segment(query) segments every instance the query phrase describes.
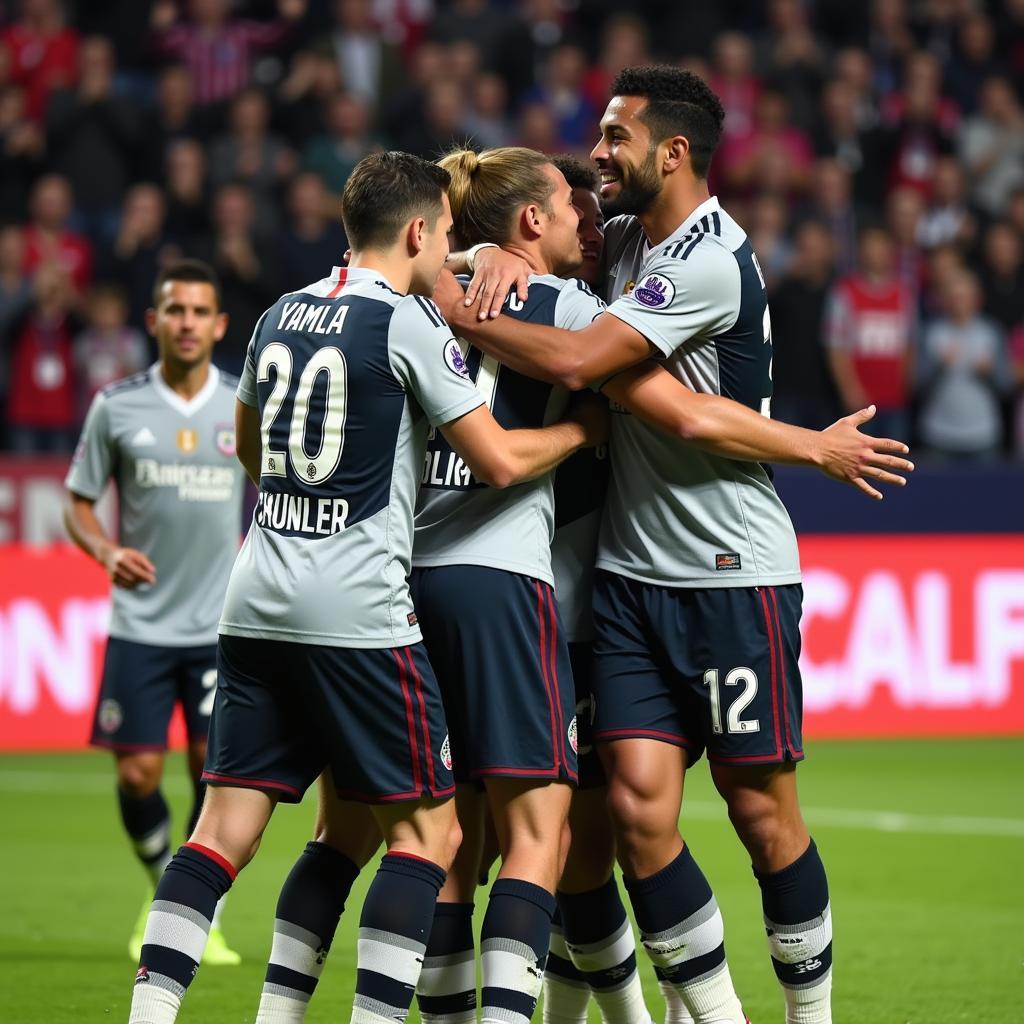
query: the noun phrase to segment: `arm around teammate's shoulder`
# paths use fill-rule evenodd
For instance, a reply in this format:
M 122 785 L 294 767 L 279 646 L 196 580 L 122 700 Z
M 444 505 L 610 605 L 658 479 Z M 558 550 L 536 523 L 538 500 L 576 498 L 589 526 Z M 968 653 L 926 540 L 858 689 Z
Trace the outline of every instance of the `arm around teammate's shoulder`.
M 588 395 L 574 404 L 572 411 L 561 421 L 543 428 L 504 430 L 486 407 L 482 406 L 440 428 L 447 441 L 463 460 L 478 480 L 496 488 L 504 488 L 544 475 L 581 448 L 596 446 L 607 439 L 607 413 L 604 401 Z

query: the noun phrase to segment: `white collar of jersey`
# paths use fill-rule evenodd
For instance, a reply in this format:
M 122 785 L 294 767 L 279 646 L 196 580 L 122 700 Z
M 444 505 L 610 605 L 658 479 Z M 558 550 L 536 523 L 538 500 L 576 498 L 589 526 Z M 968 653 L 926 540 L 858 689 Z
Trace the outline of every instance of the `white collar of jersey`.
M 707 230 L 700 222 L 703 217 L 709 216 L 714 212 L 720 212 L 721 208 L 717 196 L 712 195 L 691 212 L 679 227 L 667 238 L 661 243 L 660 247 L 666 246 L 687 236 L 698 233 L 703 233 Z
M 210 365 L 207 380 L 203 387 L 188 401 L 172 389 L 165 381 L 160 371 L 160 363 L 158 362 L 149 367 L 149 375 L 154 388 L 159 396 L 174 409 L 185 417 L 190 417 L 201 409 L 210 399 L 217 389 L 220 379 L 219 369 L 214 365 Z
M 382 273 L 371 268 L 351 268 L 335 266 L 328 280 L 336 284 L 341 283 L 348 284 L 373 278 L 380 281 L 396 294 L 401 294 Z M 344 281 L 341 280 L 344 273 Z

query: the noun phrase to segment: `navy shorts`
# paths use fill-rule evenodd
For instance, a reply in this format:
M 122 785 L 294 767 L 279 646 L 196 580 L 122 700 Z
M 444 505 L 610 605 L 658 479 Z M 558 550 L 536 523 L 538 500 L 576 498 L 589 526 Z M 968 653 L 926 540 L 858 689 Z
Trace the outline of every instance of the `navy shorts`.
M 125 752 L 166 750 L 168 731 L 175 705 L 180 702 L 183 708 L 189 742 L 206 740 L 217 680 L 215 644 L 192 647 L 172 647 L 143 644 L 111 637 L 106 648 L 102 680 L 93 719 L 90 744 Z
M 578 784 L 580 789 L 596 788 L 606 785 L 606 777 L 594 743 L 594 704 L 592 694 L 593 656 L 593 642 L 569 642 L 569 652 L 573 675 L 575 698 L 575 715 L 577 731 L 577 750 L 579 779 Z
M 658 586 L 599 570 L 595 581 L 594 614 L 596 632 L 594 677 L 595 737 L 599 742 L 627 738 L 651 738 L 685 747 L 690 765 L 707 749 L 709 761 L 731 764 L 767 764 L 802 760 L 802 690 L 799 665 L 802 586 L 691 589 Z
M 536 579 L 502 570 L 462 565 L 414 569 L 411 579 L 413 600 L 426 645 L 439 680 L 450 727 L 455 775 L 460 784 L 496 776 L 544 780 L 577 780 L 576 729 L 571 665 L 552 588 Z
M 355 649 L 222 635 L 217 648 L 219 676 L 203 781 L 269 791 L 285 802 L 298 802 L 311 783 L 329 766 L 340 798 L 375 804 L 447 797 L 454 791 L 446 723 L 437 682 L 422 644 L 393 649 Z

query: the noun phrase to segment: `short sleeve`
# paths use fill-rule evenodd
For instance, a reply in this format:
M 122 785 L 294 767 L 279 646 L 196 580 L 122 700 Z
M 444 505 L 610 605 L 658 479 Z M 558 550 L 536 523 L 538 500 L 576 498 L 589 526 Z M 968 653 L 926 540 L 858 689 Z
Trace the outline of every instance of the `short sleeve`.
M 267 315 L 268 310 L 258 320 L 248 345 L 242 371 L 236 391 L 236 398 L 247 406 L 258 407 L 256 360 L 255 350 L 260 329 Z
M 554 317 L 556 327 L 568 330 L 578 330 L 589 326 L 597 316 L 606 309 L 606 304 L 593 293 L 584 281 L 575 279 L 567 282 L 560 292 L 556 301 Z
M 388 339 L 390 365 L 400 384 L 417 400 L 432 426 L 446 425 L 485 403 L 484 399 L 470 378 L 461 347 L 435 304 L 428 299 L 418 296 L 407 296 L 396 307 L 390 323 Z
M 67 489 L 88 499 L 96 500 L 101 496 L 113 471 L 116 460 L 116 455 L 110 431 L 108 402 L 101 392 L 94 398 L 86 417 L 81 436 L 65 481 Z
M 698 235 L 679 248 L 680 243 L 647 261 L 632 291 L 611 303 L 606 310 L 639 332 L 666 357 L 695 335 L 712 336 L 730 328 L 737 320 L 741 285 L 739 266 L 732 253 L 705 235 Z

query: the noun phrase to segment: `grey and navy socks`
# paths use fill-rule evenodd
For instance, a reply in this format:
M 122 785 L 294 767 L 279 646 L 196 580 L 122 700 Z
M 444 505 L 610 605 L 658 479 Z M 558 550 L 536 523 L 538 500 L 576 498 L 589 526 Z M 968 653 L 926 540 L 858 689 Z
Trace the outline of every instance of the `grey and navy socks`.
M 765 926 L 774 969 L 785 996 L 787 1024 L 831 1024 L 832 927 L 827 880 L 824 867 L 812 840 L 804 853 L 785 869 L 771 873 L 754 872 L 761 889 Z
M 255 1024 L 300 1024 L 319 980 L 349 893 L 360 869 L 351 859 L 324 843 L 309 842 L 293 867 L 281 890 L 275 914 L 273 941 Z
M 123 824 L 137 856 L 143 865 L 154 887 L 157 883 L 170 860 L 170 814 L 168 806 L 159 788 L 145 797 L 132 797 L 119 786 L 117 791 L 119 807 Z
M 237 872 L 226 859 L 214 851 L 197 844 L 185 843 L 171 860 L 159 881 L 146 926 L 140 962 L 133 991 L 130 1024 L 171 1024 L 175 1019 L 183 997 L 201 962 L 216 905 L 233 883 Z
M 421 971 L 434 916 L 437 897 L 446 877 L 445 871 L 432 862 L 408 854 L 388 853 L 383 859 L 368 892 L 363 906 L 359 930 L 356 985 L 351 1024 L 400 1024 L 405 1021 Z
M 476 970 L 473 927 L 473 903 L 440 903 L 436 905 L 431 932 L 417 989 L 417 1000 L 421 1018 L 427 1024 L 474 1024 L 476 1017 Z
M 708 882 L 685 846 L 678 856 L 664 868 L 649 877 L 625 882 L 641 934 L 642 943 L 654 965 L 659 982 L 670 984 L 679 995 L 696 1024 L 744 1024 L 744 1016 L 734 989 L 726 960 L 722 917 Z

